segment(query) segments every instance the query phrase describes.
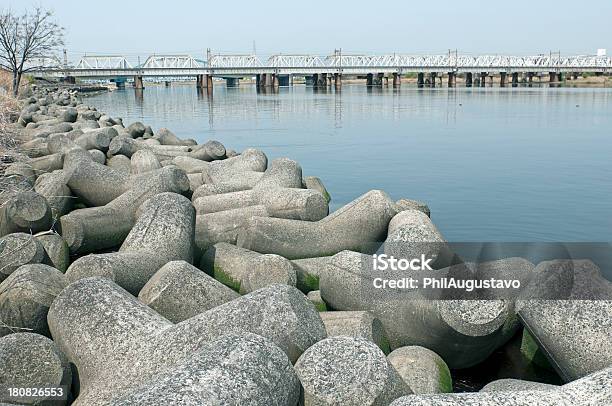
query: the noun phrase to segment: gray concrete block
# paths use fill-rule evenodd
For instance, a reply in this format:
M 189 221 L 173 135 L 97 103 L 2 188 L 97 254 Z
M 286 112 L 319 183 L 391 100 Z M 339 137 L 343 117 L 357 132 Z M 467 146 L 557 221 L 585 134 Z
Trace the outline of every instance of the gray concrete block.
M 70 263 L 70 254 L 69 249 L 65 241 L 59 234 L 53 233 L 49 234 L 44 234 L 35 237 L 43 246 L 48 257 L 50 265 L 52 266 L 61 272 L 65 273 Z
M 612 365 L 612 353 L 609 349 L 612 342 L 612 328 L 610 324 L 612 317 L 612 284 L 602 276 L 598 267 L 590 260 L 557 260 L 541 262 L 536 268 L 535 275 L 523 297 L 517 303 L 518 314 L 521 321 L 557 371 L 565 381 L 571 381 Z M 531 297 L 534 291 L 529 289 L 533 284 L 538 290 L 545 289 L 549 292 L 559 285 L 556 275 L 568 278 L 571 282 L 566 295 L 548 298 Z
M 23 265 L 32 264 L 47 263 L 49 260 L 41 242 L 29 234 L 23 233 L 13 233 L 0 238 L 0 282 L 5 279 L 17 269 Z
M 94 254 L 82 257 L 72 263 L 66 272 L 66 276 L 71 282 L 93 276 L 102 276 L 110 279 L 136 296 L 147 282 L 162 266 L 171 261 L 178 260 L 193 262 L 193 243 L 195 215 L 194 209 L 188 199 L 175 193 L 161 193 L 153 196 L 140 207 L 138 218 L 118 252 L 105 254 Z
M 214 245 L 205 252 L 201 260 L 201 268 L 207 271 L 222 283 L 243 294 L 251 292 L 269 285 L 277 284 L 296 285 L 296 276 L 294 268 L 290 261 L 278 255 L 262 254 L 222 242 Z
M 94 277 L 80 280 L 69 285 L 55 300 L 49 312 L 48 318 L 51 331 L 56 343 L 79 370 L 80 394 L 77 404 L 86 405 L 103 403 L 128 394 L 191 359 L 214 340 L 228 334 L 248 332 L 266 337 L 286 353 L 290 360 L 294 361 L 310 346 L 325 337 L 323 324 L 315 309 L 303 295 L 294 288 L 278 285 L 263 289 L 216 307 L 190 319 L 174 325 L 108 279 Z
M 357 337 L 364 338 L 374 343 L 387 355 L 390 351 L 388 340 L 381 321 L 375 317 L 370 312 L 364 311 L 327 311 L 320 315 L 325 325 L 328 337 L 342 336 Z
M 395 202 L 399 211 L 410 210 L 417 210 L 422 212 L 431 218 L 431 213 L 429 208 L 427 204 L 423 202 L 417 200 L 405 199 L 401 199 Z
M 67 175 L 63 170 L 59 170 L 48 173 L 41 174 L 37 179 L 34 187 L 34 191 L 45 198 L 51 209 L 52 218 L 55 220 L 71 211 L 75 200 L 70 189 L 67 185 Z
M 453 391 L 452 380 L 449 368 L 441 357 L 434 352 L 424 347 L 416 346 L 408 346 L 396 349 L 387 356 L 387 358 L 406 384 L 414 394 L 449 393 Z
M 305 406 L 318 405 L 387 405 L 394 400 L 411 392 L 391 365 L 387 360 L 383 352 L 371 341 L 361 338 L 340 336 L 328 338 L 318 342 L 305 351 L 294 366 L 303 388 L 303 397 L 302 401 Z
M 63 273 L 50 266 L 41 264 L 30 264 L 22 266 L 9 275 L 0 285 L 0 336 L 18 332 L 31 332 L 51 336 L 47 324 L 47 314 L 50 306 L 55 298 L 68 283 Z
M 174 323 L 181 322 L 229 301 L 238 298 L 240 295 L 192 265 L 184 261 L 171 261 L 159 269 L 149 280 L 140 291 L 138 299 Z
M 343 250 L 352 250 L 369 252 L 385 239 L 389 222 L 396 213 L 394 204 L 384 192 L 378 191 L 371 191 L 321 220 L 314 222 L 264 217 L 254 217 L 249 220 L 241 231 L 237 241 L 239 246 L 263 253 L 273 253 L 292 259 L 326 256 L 333 255 Z
M 15 333 L 0 338 L 0 381 L 4 388 L 12 387 L 17 388 L 56 388 L 65 385 L 63 389 L 69 392 L 72 378 L 71 368 L 64 354 L 60 351 L 55 343 L 44 336 L 32 333 Z M 62 406 L 68 404 L 68 400 L 55 400 L 43 397 L 32 398 L 34 397 L 9 398 L 5 388 L 0 394 L 0 403 L 28 405 L 51 405 Z
M 159 169 L 162 167 L 156 155 L 152 151 L 146 150 L 140 150 L 131 155 L 131 174 L 140 174 L 150 172 L 154 170 Z
M 136 221 L 136 211 L 146 200 L 157 194 L 167 192 L 182 193 L 188 190 L 189 186 L 187 175 L 173 166 L 144 174 L 132 180 L 133 184 L 130 189 L 105 206 L 76 210 L 60 218 L 61 233 L 72 253 L 84 254 L 118 246 L 124 241 Z
M 52 224 L 52 214 L 51 209 L 46 199 L 38 193 L 31 191 L 25 191 L 17 194 L 7 201 L 1 209 L 0 236 L 18 232 L 33 233 L 49 230 Z

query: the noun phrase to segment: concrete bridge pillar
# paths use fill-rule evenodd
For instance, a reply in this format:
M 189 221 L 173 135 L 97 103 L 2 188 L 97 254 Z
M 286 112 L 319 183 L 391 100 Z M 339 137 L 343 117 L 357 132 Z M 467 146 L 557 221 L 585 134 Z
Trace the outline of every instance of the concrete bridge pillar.
M 534 72 L 528 72 L 527 75 L 527 79 L 529 84 L 532 84 L 533 82 Z
M 334 73 L 334 85 L 336 90 L 339 90 L 342 86 L 342 74 L 338 73 Z
M 239 78 L 226 78 L 226 86 L 229 87 L 238 87 L 239 85 Z
M 500 72 L 500 87 L 504 87 L 506 86 L 507 76 L 507 72 Z
M 382 77 L 382 82 L 386 88 L 387 86 L 388 88 L 389 82 L 389 77 L 385 75 L 385 76 Z
M 308 86 L 314 86 L 314 77 L 312 76 L 305 76 L 305 85 Z
M 277 74 L 272 74 L 271 77 L 271 84 L 273 88 L 278 88 L 279 86 L 279 79 Z
M 164 82 L 165 86 L 166 87 L 170 87 L 171 84 L 170 81 L 166 81 Z
M 312 77 L 312 86 L 314 87 L 318 87 L 319 79 L 319 74 L 313 74 Z
M 434 88 L 436 87 L 436 83 L 437 73 L 435 72 L 431 72 L 430 75 L 430 79 L 431 87 Z
M 517 87 L 518 85 L 519 77 L 519 73 L 517 72 L 513 72 L 512 75 L 512 85 L 513 87 Z
M 466 87 L 472 87 L 473 83 L 473 75 L 471 72 L 467 72 L 465 76 L 465 81 Z
M 424 75 L 425 77 L 424 73 L 420 72 L 418 73 L 417 74 L 417 86 L 419 87 L 423 87 L 425 82 Z
M 291 75 L 279 75 L 277 76 L 278 80 L 278 85 L 282 87 L 288 87 L 292 85 L 291 80 Z
M 484 72 L 481 72 L 480 77 L 480 86 L 485 88 L 486 84 L 488 73 Z
M 134 79 L 134 87 L 137 89 L 144 89 L 143 78 L 142 76 L 135 76 Z
M 393 72 L 393 86 L 394 88 L 398 88 L 401 87 L 401 76 L 399 73 L 395 72 L 394 74 Z
M 448 75 L 448 86 L 449 88 L 457 86 L 456 85 L 456 73 L 454 72 L 449 72 Z
M 374 80 L 374 75 L 372 73 L 368 73 L 366 77 L 366 85 L 369 86 L 373 86 Z
M 563 72 L 559 72 L 557 75 L 557 81 L 559 82 L 563 82 L 564 80 L 564 74 Z
M 549 72 L 549 82 L 552 83 L 556 82 L 557 76 L 556 72 Z

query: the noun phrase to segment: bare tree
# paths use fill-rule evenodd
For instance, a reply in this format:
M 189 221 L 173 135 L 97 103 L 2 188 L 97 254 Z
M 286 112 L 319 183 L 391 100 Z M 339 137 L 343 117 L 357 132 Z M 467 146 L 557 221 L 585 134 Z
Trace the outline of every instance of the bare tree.
M 19 87 L 23 74 L 40 69 L 45 65 L 44 60 L 56 52 L 63 44 L 63 35 L 64 29 L 53 20 L 53 12 L 38 7 L 21 15 L 17 15 L 9 9 L 0 13 L 0 67 L 12 72 L 13 78 L 13 94 L 17 96 Z

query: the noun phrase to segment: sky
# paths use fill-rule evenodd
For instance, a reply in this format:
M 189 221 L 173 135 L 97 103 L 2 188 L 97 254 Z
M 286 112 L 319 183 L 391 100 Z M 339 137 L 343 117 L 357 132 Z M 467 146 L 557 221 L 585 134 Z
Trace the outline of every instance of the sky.
M 252 53 L 254 47 L 258 55 L 265 56 L 278 53 L 329 55 L 338 47 L 345 53 L 383 54 L 387 53 L 440 54 L 457 49 L 460 54 L 536 54 L 560 51 L 564 54 L 595 54 L 598 48 L 612 49 L 612 0 L 586 0 L 568 3 L 562 0 L 517 0 L 501 2 L 477 0 L 397 1 L 328 1 L 310 0 L 305 2 L 277 1 L 248 1 L 174 0 L 170 1 L 98 0 L 0 0 L 0 9 L 10 8 L 18 12 L 37 5 L 53 10 L 57 21 L 65 27 L 65 45 L 70 60 L 77 60 L 84 54 L 121 54 L 132 60 L 152 54 L 187 53 L 202 60 L 208 47 L 215 53 Z

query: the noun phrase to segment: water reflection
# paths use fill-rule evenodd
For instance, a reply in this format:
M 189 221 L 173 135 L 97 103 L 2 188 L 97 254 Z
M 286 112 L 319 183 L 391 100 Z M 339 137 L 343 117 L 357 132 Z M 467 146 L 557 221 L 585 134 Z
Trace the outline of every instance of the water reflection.
M 214 138 L 237 150 L 252 146 L 264 149 L 270 158 L 288 156 L 301 162 L 306 175 L 319 175 L 333 194 L 332 209 L 337 208 L 370 189 L 383 189 L 395 198 L 412 198 L 426 201 L 431 207 L 434 220 L 446 237 L 454 241 L 477 240 L 525 241 L 538 240 L 583 241 L 608 241 L 612 227 L 610 210 L 612 169 L 609 164 L 612 148 L 608 130 L 612 125 L 611 89 L 550 88 L 546 86 L 491 87 L 421 88 L 404 82 L 400 88 L 359 86 L 345 81 L 340 92 L 332 86 L 315 89 L 302 85 L 259 91 L 253 85 L 243 84 L 235 88 L 215 86 L 213 95 L 192 85 L 150 86 L 139 93 L 129 89 L 91 97 L 86 101 L 102 111 L 124 118 L 124 122 L 141 121 L 157 129 L 166 126 L 182 137 L 203 140 Z

